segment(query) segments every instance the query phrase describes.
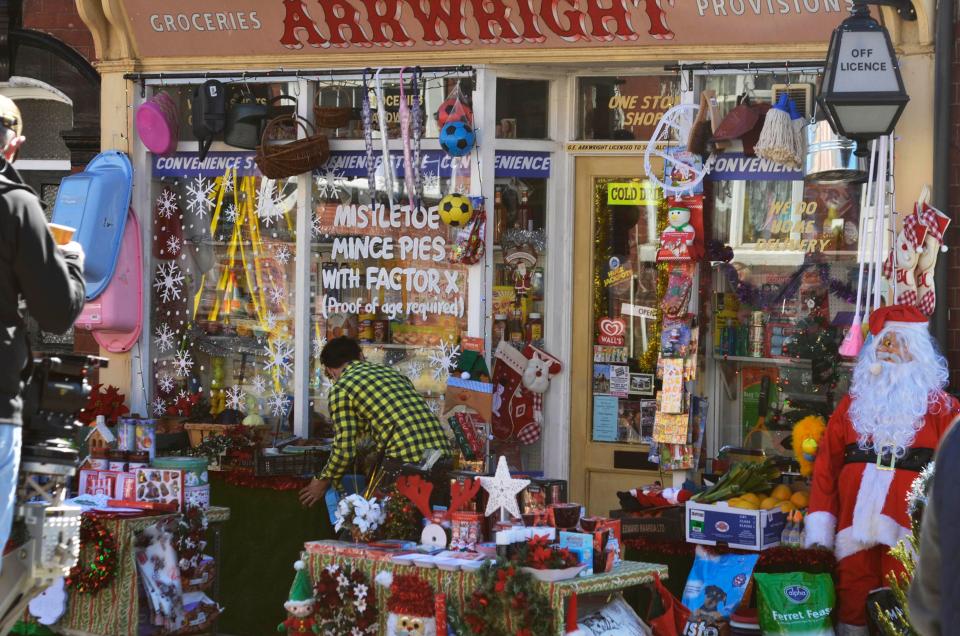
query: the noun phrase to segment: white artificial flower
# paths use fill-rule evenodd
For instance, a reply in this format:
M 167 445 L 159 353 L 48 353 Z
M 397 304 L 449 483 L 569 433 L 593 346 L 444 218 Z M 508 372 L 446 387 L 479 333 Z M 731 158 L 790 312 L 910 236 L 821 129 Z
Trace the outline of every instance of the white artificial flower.
M 354 601 L 354 605 L 359 613 L 362 614 L 364 613 L 367 607 L 366 600 L 361 598 Z
M 332 565 L 328 565 L 325 569 L 328 573 L 332 575 L 338 572 L 340 567 L 336 564 L 330 564 Z
M 349 579 L 342 573 L 337 576 L 338 587 L 349 587 L 350 583 Z
M 359 583 L 355 585 L 354 590 L 355 595 L 360 599 L 365 598 L 368 592 L 368 588 L 365 584 Z

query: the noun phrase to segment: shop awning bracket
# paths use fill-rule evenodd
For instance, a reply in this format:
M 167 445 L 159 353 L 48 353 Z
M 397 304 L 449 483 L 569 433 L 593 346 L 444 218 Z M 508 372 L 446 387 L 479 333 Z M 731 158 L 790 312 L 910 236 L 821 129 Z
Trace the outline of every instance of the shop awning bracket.
M 178 73 L 165 73 L 137 72 L 124 74 L 124 79 L 128 81 L 141 82 L 161 80 L 166 79 L 171 81 L 219 79 L 233 80 L 241 77 L 245 80 L 252 80 L 287 77 L 302 78 L 321 77 L 352 76 L 360 74 L 365 70 L 361 68 L 317 69 L 281 69 L 254 71 L 202 71 Z M 451 66 L 423 67 L 424 72 L 433 74 L 442 73 L 476 76 L 476 68 L 467 65 Z M 385 67 L 380 70 L 382 75 L 399 75 L 403 68 L 415 68 L 411 67 Z

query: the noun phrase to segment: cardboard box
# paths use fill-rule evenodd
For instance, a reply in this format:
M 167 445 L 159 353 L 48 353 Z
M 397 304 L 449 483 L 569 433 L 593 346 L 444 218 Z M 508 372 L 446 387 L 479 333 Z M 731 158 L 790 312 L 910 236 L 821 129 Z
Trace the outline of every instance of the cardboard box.
M 153 468 L 137 468 L 135 472 L 136 478 L 136 501 L 155 503 L 176 504 L 179 510 L 183 508 L 185 494 L 184 483 L 184 474 L 182 470 L 177 470 Z
M 685 509 L 683 505 L 673 505 L 653 508 L 636 512 L 629 512 L 622 510 L 610 510 L 610 517 L 621 520 L 621 531 L 624 539 L 642 539 L 650 541 L 672 541 L 684 534 L 685 516 Z
M 686 542 L 707 545 L 721 545 L 747 550 L 759 551 L 779 545 L 787 516 L 782 510 L 747 510 L 712 504 L 702 504 L 689 501 L 686 504 Z

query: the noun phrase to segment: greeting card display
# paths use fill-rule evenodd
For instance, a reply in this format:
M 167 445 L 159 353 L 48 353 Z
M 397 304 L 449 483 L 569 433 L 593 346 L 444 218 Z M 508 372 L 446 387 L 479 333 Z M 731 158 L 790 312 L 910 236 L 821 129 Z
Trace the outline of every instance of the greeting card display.
M 176 504 L 179 509 L 183 507 L 184 500 L 183 471 L 151 468 L 139 468 L 135 470 L 136 480 L 136 501 L 152 503 Z

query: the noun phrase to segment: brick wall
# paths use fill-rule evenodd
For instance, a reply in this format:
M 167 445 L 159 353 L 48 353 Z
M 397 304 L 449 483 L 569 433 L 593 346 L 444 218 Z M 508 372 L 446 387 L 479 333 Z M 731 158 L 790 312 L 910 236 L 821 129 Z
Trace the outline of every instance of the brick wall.
M 51 35 L 74 48 L 89 61 L 93 61 L 95 55 L 92 37 L 88 29 L 78 15 L 74 0 L 23 0 L 23 24 L 24 28 L 43 32 Z
M 944 256 L 948 260 L 946 300 L 950 311 L 948 319 L 947 343 L 942 343 L 946 350 L 951 374 L 951 388 L 955 391 L 960 390 L 960 220 L 960 152 L 960 21 L 955 18 L 953 47 L 952 78 L 953 83 L 950 128 L 950 137 L 949 208 L 947 212 L 953 221 L 947 235 L 950 249 Z

